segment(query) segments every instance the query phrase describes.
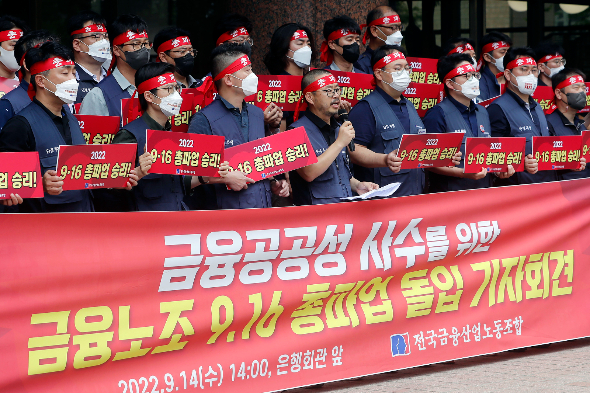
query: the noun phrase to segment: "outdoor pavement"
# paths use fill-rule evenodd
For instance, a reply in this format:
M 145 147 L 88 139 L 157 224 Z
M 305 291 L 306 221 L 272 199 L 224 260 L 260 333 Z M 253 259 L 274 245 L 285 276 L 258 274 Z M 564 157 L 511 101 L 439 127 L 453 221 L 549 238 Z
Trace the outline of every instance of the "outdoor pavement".
M 529 348 L 523 352 L 507 352 L 454 361 L 454 364 L 438 364 L 365 377 L 359 380 L 340 381 L 326 384 L 321 387 L 292 389 L 288 393 L 413 393 L 429 392 L 442 393 L 516 392 L 520 393 L 563 392 L 581 392 L 590 393 L 590 338 L 576 340 L 552 344 L 547 348 L 537 347 Z

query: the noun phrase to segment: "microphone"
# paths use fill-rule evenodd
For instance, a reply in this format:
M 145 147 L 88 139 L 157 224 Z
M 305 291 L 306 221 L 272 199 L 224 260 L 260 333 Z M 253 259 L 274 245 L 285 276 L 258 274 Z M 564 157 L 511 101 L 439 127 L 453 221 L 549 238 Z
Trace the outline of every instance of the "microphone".
M 338 117 L 342 122 L 343 123 L 346 121 L 348 121 L 348 112 L 344 109 L 339 109 L 338 112 Z M 348 146 L 349 150 L 351 151 L 355 151 L 355 145 L 353 140 L 351 140 Z

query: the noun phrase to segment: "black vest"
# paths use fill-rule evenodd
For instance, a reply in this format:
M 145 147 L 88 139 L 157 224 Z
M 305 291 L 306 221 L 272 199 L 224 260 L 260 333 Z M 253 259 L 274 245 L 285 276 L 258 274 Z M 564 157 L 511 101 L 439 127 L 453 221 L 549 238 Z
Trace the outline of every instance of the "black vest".
M 127 98 L 131 98 L 130 94 L 125 90 L 122 89 L 115 78 L 113 74 L 112 74 L 101 80 L 96 86 L 102 91 L 109 112 L 109 116 L 114 116 L 121 117 L 121 100 Z
M 32 102 L 25 89 L 23 89 L 19 84 L 19 86 L 6 94 L 1 98 L 9 101 L 13 109 L 14 116 L 16 115 Z
M 546 120 L 552 126 L 556 136 L 564 136 L 581 135 L 581 131 L 586 130 L 582 123 L 582 127 L 578 129 L 573 125 L 566 126 L 563 122 L 562 116 L 557 109 L 554 112 L 546 116 Z M 564 180 L 570 180 L 575 179 L 586 178 L 590 177 L 590 166 L 588 162 L 585 171 L 574 171 L 566 170 L 560 171 L 560 178 Z
M 98 85 L 98 82 L 95 81 L 93 76 L 84 71 L 76 62 L 75 67 L 77 74 L 79 86 L 78 87 L 78 92 L 77 97 L 75 103 L 81 103 L 84 98 L 94 87 Z

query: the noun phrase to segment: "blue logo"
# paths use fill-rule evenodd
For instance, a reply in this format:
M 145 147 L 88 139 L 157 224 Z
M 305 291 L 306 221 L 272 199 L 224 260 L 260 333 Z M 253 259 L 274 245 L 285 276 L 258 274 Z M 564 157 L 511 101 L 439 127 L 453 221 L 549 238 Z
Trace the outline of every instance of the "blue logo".
M 177 175 L 180 174 L 180 168 L 179 170 L 177 167 L 176 172 Z
M 261 175 L 262 178 L 265 178 L 266 176 L 265 172 L 264 174 L 263 172 Z
M 552 169 L 555 169 L 555 165 L 552 165 Z
M 85 183 L 85 188 L 89 188 L 89 183 Z
M 423 165 L 421 163 L 418 163 L 418 168 L 419 168 Z
M 395 334 L 390 336 L 392 357 L 399 356 L 408 355 L 411 353 L 410 348 L 410 342 L 408 333 L 401 334 Z

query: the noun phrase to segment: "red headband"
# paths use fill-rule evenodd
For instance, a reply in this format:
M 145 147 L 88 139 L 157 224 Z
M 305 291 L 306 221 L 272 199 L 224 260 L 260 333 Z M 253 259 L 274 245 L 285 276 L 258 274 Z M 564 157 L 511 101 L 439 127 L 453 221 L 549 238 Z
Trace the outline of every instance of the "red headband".
M 190 40 L 188 36 L 180 36 L 173 39 L 166 41 L 159 45 L 156 51 L 158 53 L 164 52 L 178 47 L 188 45 L 192 45 Z
M 245 27 L 240 27 L 235 30 L 224 33 L 218 38 L 216 42 L 216 46 L 218 46 L 225 42 L 226 42 L 236 37 L 245 35 L 249 35 L 249 33 Z
M 393 15 L 389 16 L 386 16 L 382 18 L 374 20 L 367 25 L 368 24 L 363 24 L 360 26 L 361 30 L 366 27 L 370 27 L 370 26 L 387 24 L 392 23 L 401 23 L 401 19 L 400 19 L 399 15 Z M 364 45 L 366 45 L 366 41 L 369 37 L 369 28 L 367 28 L 362 41 Z
M 502 48 L 509 48 L 510 46 L 509 44 L 504 41 L 497 41 L 499 42 L 495 42 L 489 43 L 483 46 L 481 54 L 477 65 L 477 69 L 478 71 L 482 68 L 483 64 L 483 55 L 484 53 L 488 53 L 494 50 Z
M 305 30 L 296 30 L 298 31 L 294 32 L 290 40 L 292 41 L 295 40 L 305 38 L 309 37 L 308 36 Z
M 552 55 L 550 54 L 545 56 L 538 60 L 538 63 L 545 63 L 551 60 L 558 58 L 563 58 L 562 54 L 556 53 Z
M 237 59 L 227 67 L 214 78 L 213 81 L 216 81 L 222 79 L 225 75 L 232 74 L 251 64 L 251 63 L 247 55 L 243 55 Z
M 459 66 L 454 69 L 451 71 L 444 77 L 443 82 L 454 77 L 465 74 L 471 72 L 476 72 L 474 68 L 471 64 L 464 64 L 466 65 Z
M 557 85 L 556 89 L 560 90 L 564 88 L 573 84 L 580 83 L 584 83 L 584 79 L 580 75 L 576 75 L 568 78 L 563 81 L 559 84 Z M 547 115 L 552 113 L 557 109 L 557 105 L 555 103 L 555 97 L 549 102 L 549 107 L 545 112 Z
M 333 55 L 329 49 L 328 44 L 329 41 L 334 41 L 346 36 L 353 34 L 359 34 L 355 31 L 350 31 L 347 29 L 339 29 L 329 34 L 328 39 L 322 42 L 320 60 L 327 63 L 329 66 L 333 61 Z
M 137 88 L 138 94 L 142 94 L 146 92 L 167 84 L 176 83 L 176 80 L 172 72 L 166 74 L 160 75 L 156 77 L 151 78 L 141 83 Z
M 388 64 L 394 61 L 402 59 L 406 59 L 406 58 L 403 53 L 398 51 L 385 56 L 381 59 L 373 66 L 373 70 L 381 69 L 385 67 Z
M 81 34 L 95 32 L 99 32 L 106 33 L 107 31 L 104 25 L 100 24 L 92 24 L 81 29 L 71 32 L 71 35 Z
M 531 57 L 522 57 L 524 58 L 519 58 L 512 61 L 508 63 L 505 69 L 510 70 L 517 67 L 525 65 L 525 66 L 528 65 L 537 66 L 537 64 L 535 60 Z
M 454 53 L 462 53 L 469 50 L 474 50 L 474 48 L 468 43 L 463 44 L 465 45 L 460 45 L 449 51 L 447 55 L 450 55 Z
M 61 67 L 66 66 L 73 66 L 74 62 L 70 60 L 65 60 L 59 57 L 52 57 L 48 59 L 34 64 L 33 64 L 30 70 L 31 75 L 35 75 L 42 72 Z
M 20 30 L 12 29 L 14 30 L 9 30 L 1 31 L 0 34 L 0 42 L 2 42 L 12 40 L 17 40 L 23 36 L 23 31 L 19 29 Z
M 116 37 L 113 41 L 113 45 L 115 45 L 119 46 L 127 42 L 135 39 L 144 38 L 148 38 L 148 35 L 146 31 L 139 33 L 129 30 L 124 33 L 123 33 Z
M 298 120 L 300 111 L 305 109 L 307 106 L 306 100 L 305 102 L 304 97 L 308 92 L 313 92 L 319 90 L 324 87 L 331 84 L 337 83 L 335 77 L 331 74 L 320 78 L 315 81 L 309 85 L 304 89 L 298 102 L 297 103 L 293 118 L 296 122 Z

